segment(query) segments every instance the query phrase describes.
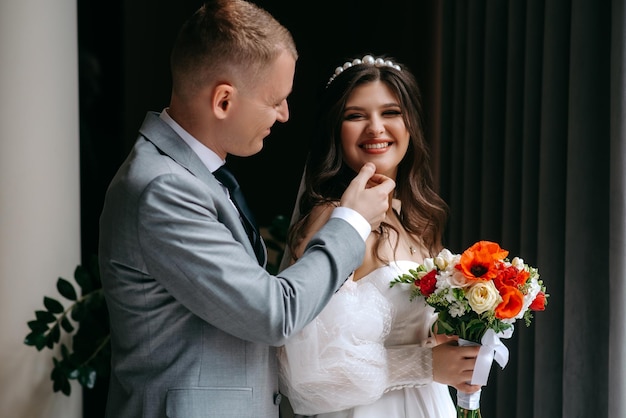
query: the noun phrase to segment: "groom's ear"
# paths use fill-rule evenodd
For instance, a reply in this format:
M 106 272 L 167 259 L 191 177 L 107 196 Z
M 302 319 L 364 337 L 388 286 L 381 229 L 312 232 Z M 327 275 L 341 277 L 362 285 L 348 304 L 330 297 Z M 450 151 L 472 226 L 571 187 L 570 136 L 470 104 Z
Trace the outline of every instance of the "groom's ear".
M 211 107 L 213 112 L 218 119 L 224 119 L 227 115 L 231 108 L 234 97 L 235 90 L 233 86 L 227 83 L 221 83 L 214 87 L 211 96 Z

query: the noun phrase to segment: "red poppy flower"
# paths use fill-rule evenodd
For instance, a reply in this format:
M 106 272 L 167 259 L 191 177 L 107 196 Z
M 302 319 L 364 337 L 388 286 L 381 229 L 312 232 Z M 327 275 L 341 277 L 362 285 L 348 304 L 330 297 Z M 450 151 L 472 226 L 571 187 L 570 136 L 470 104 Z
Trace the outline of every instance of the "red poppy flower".
M 541 311 L 545 310 L 546 300 L 546 296 L 544 292 L 540 291 L 535 298 L 531 304 L 530 303 L 529 309 L 535 311 Z
M 495 308 L 495 317 L 501 319 L 507 319 L 514 318 L 521 310 L 523 306 L 523 295 L 521 291 L 515 287 L 509 286 L 504 286 L 499 290 L 503 301 Z
M 503 249 L 496 243 L 488 241 L 479 241 L 464 251 L 456 268 L 462 272 L 467 279 L 472 280 L 493 280 L 498 274 L 498 264 L 508 255 L 508 251 Z

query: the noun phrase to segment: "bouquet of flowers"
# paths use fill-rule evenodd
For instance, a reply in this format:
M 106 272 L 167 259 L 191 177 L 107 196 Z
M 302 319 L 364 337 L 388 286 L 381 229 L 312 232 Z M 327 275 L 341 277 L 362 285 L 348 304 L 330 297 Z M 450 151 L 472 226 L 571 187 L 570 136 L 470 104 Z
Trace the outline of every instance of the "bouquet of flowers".
M 460 254 L 454 254 L 445 248 L 434 258 L 428 258 L 415 269 L 394 279 L 389 286 L 401 283 L 412 283 L 411 300 L 421 295 L 438 314 L 437 332 L 459 336 L 459 345 L 481 345 L 471 383 L 485 385 L 494 358 L 503 369 L 508 361 L 508 349 L 501 343 L 500 338 L 511 338 L 515 321 L 523 319 L 527 327 L 531 323 L 533 311 L 542 311 L 546 308 L 548 295 L 539 275 L 538 269 L 528 265 L 519 257 L 508 260 L 509 251 L 503 249 L 496 243 L 488 241 L 479 241 Z M 457 393 L 457 409 L 459 417 L 481 418 L 479 405 L 480 395 L 479 391 L 473 394 Z

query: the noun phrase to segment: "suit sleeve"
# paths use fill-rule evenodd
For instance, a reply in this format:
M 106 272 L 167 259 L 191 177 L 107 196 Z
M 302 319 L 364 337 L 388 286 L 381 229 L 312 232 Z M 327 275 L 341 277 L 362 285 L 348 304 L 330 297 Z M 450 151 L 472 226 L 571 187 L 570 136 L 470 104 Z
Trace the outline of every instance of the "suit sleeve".
M 331 219 L 310 242 L 305 256 L 297 263 L 275 276 L 269 274 L 250 253 L 243 228 L 219 186 L 212 188 L 194 177 L 188 178 L 182 175 L 166 174 L 154 179 L 141 194 L 137 215 L 139 241 L 149 275 L 162 285 L 174 299 L 203 320 L 239 338 L 279 346 L 288 337 L 301 329 L 317 315 L 330 298 L 362 260 L 365 246 L 357 231 L 342 219 Z

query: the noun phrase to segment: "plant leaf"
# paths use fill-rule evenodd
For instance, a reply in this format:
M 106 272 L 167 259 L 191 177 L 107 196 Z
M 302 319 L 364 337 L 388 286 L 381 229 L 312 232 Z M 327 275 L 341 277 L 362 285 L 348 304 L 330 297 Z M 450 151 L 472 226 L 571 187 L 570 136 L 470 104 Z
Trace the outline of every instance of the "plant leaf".
M 51 323 L 56 321 L 56 317 L 51 313 L 47 311 L 36 311 L 35 314 L 38 321 L 46 323 Z
M 31 346 L 35 346 L 39 352 L 45 345 L 46 339 L 43 333 L 41 332 L 37 332 L 33 331 L 25 337 L 24 344 Z
M 61 295 L 68 299 L 73 301 L 77 300 L 77 295 L 75 290 L 72 284 L 68 281 L 62 278 L 59 278 L 57 282 L 57 289 Z
M 27 324 L 31 331 L 39 332 L 44 333 L 49 329 L 47 322 L 36 320 L 32 320 L 34 321 L 29 321 Z
M 61 354 L 63 359 L 65 360 L 69 359 L 70 354 L 69 350 L 65 344 L 61 344 Z
M 83 295 L 89 293 L 93 290 L 93 284 L 91 278 L 87 269 L 80 265 L 75 268 L 74 277 L 76 281 L 80 287 Z
M 35 311 L 35 319 L 27 322 L 30 332 L 24 339 L 24 344 L 34 346 L 40 351 L 46 347 L 52 349 L 59 342 L 61 359 L 53 358 L 54 365 L 50 375 L 55 392 L 61 392 L 67 396 L 71 395 L 71 380 L 76 378 L 83 387 L 89 389 L 94 388 L 98 375 L 108 375 L 110 371 L 110 334 L 108 309 L 102 293 L 97 256 L 93 256 L 85 266 L 78 265 L 74 272 L 75 283 L 59 277 L 56 284 L 58 292 L 65 298 L 74 302 L 68 309 L 71 314 L 64 313 L 65 309 L 59 298 L 44 296 L 43 304 L 46 310 Z M 73 333 L 72 346 L 68 347 L 60 343 L 63 333 Z M 77 295 L 81 292 L 80 303 Z
M 97 375 L 94 369 L 90 367 L 84 366 L 79 369 L 78 380 L 81 385 L 90 389 L 94 387 L 96 380 Z
M 50 332 L 49 334 L 49 338 L 51 338 L 54 343 L 58 343 L 60 339 L 60 327 L 58 323 L 52 327 Z
M 71 386 L 67 377 L 63 373 L 59 372 L 56 376 L 56 378 L 52 376 L 51 377 L 53 381 L 53 389 L 55 393 L 61 391 L 65 396 L 70 396 L 71 392 Z
M 80 370 L 78 369 L 73 369 L 67 373 L 69 379 L 79 379 L 80 377 Z
M 54 345 L 54 341 L 50 333 L 46 336 L 45 341 L 45 346 L 49 348 L 50 349 L 52 349 Z
M 64 316 L 61 321 L 61 325 L 64 330 L 68 333 L 69 333 L 73 332 L 74 328 L 70 321 Z
M 63 312 L 64 308 L 62 304 L 56 300 L 46 296 L 44 298 L 44 305 L 47 309 L 50 312 L 54 314 L 58 314 Z
M 71 311 L 71 318 L 77 322 L 82 323 L 82 321 L 86 315 L 86 310 L 83 304 L 84 303 L 78 303 L 76 304 L 75 304 Z

